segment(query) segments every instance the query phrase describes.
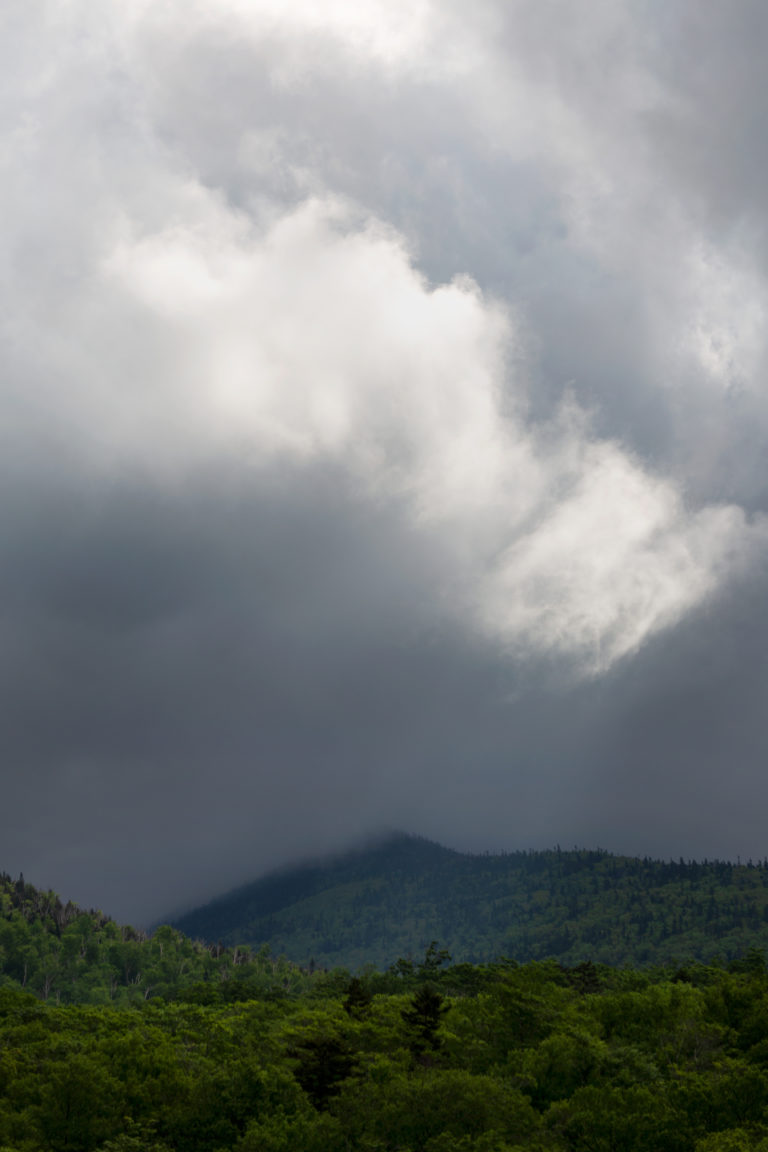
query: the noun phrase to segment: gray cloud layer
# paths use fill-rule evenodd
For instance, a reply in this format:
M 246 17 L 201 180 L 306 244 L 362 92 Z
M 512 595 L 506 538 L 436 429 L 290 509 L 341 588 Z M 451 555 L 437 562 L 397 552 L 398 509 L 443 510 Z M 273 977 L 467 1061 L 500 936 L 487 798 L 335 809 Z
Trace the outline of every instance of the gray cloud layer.
M 766 497 L 764 155 L 759 115 L 765 99 L 758 5 L 575 5 L 430 2 L 419 5 L 273 3 L 269 0 L 116 5 L 7 5 L 4 16 L 1 444 L 0 665 L 4 773 L 3 866 L 123 915 L 145 919 L 304 852 L 338 846 L 383 826 L 406 826 L 470 848 L 592 843 L 635 852 L 761 855 Z

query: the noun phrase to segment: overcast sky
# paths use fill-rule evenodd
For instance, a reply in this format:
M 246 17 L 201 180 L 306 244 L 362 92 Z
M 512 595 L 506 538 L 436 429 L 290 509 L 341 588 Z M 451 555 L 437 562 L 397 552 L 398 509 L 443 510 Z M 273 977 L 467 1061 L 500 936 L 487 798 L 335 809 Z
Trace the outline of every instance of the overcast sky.
M 0 639 L 0 868 L 143 924 L 299 856 L 346 846 L 385 828 L 405 828 L 462 849 L 600 846 L 614 851 L 665 856 L 765 856 L 768 797 L 768 570 L 768 135 L 768 9 L 762 0 L 406 0 L 4 0 L 0 17 Z

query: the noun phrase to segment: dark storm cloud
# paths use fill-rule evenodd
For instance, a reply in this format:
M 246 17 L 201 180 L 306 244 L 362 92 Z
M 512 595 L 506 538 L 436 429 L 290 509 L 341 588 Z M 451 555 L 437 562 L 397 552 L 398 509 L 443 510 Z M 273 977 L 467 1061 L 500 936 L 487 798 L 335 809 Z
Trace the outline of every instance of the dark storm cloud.
M 764 18 L 758 5 L 563 5 L 555 3 L 362 5 L 255 4 L 94 6 L 86 1 L 7 9 L 3 277 L 0 710 L 4 795 L 0 866 L 120 915 L 145 921 L 283 861 L 397 825 L 470 849 L 581 844 L 666 855 L 763 855 L 765 636 L 765 263 L 761 110 L 768 95 L 759 53 Z
M 333 847 L 379 827 L 407 827 L 470 848 L 599 843 L 618 850 L 760 854 L 760 818 L 744 801 L 760 786 L 761 750 L 751 722 L 765 684 L 746 685 L 762 660 L 759 633 L 742 647 L 747 609 L 731 605 L 726 622 L 731 647 L 722 651 L 718 628 L 701 619 L 677 645 L 655 645 L 611 679 L 580 685 L 558 683 L 553 671 L 491 658 L 437 614 L 430 602 L 437 576 L 430 557 L 385 513 L 372 517 L 337 476 L 317 472 L 310 487 L 288 475 L 269 492 L 204 479 L 172 498 L 129 485 L 95 498 L 73 495 L 67 520 L 37 508 L 36 548 L 2 584 L 3 597 L 18 607 L 0 668 L 4 701 L 2 757 L 13 770 L 13 799 L 3 843 L 42 884 L 52 870 L 84 903 L 103 903 L 105 892 L 122 915 L 145 920 L 299 853 Z M 714 805 L 740 823 L 712 830 Z
M 72 492 L 64 519 L 61 502 L 27 511 L 34 528 L 3 575 L 2 602 L 13 606 L 0 668 L 3 691 L 3 762 L 12 767 L 15 792 L 3 841 L 12 854 L 42 859 L 88 900 L 98 901 L 103 875 L 93 875 L 104 853 L 112 860 L 109 890 L 131 914 L 159 913 L 181 893 L 233 881 L 245 870 L 293 855 L 298 844 L 319 848 L 358 831 L 360 818 L 376 824 L 383 795 L 407 789 L 396 765 L 396 749 L 425 724 L 425 708 L 443 676 L 439 621 L 430 610 L 431 561 L 382 514 L 361 507 L 337 477 L 318 471 L 298 486 L 290 476 L 268 486 L 224 483 L 207 477 L 173 497 L 131 485 L 101 495 Z M 386 786 L 368 784 L 368 773 L 386 780 Z

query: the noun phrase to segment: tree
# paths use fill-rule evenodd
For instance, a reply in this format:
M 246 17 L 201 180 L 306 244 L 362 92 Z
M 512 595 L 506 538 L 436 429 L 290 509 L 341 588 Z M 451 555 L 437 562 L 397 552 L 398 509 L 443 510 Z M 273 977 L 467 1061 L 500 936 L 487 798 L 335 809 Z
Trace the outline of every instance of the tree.
M 424 984 L 418 989 L 405 1008 L 401 1012 L 401 1016 L 411 1035 L 410 1048 L 415 1057 L 420 1058 L 428 1048 L 435 1052 L 442 1046 L 438 1033 L 442 1018 L 450 1010 L 450 1005 L 440 993 L 430 984 Z
M 298 1063 L 294 1071 L 295 1078 L 319 1111 L 326 1108 L 330 1099 L 339 1093 L 341 1083 L 355 1072 L 356 1060 L 352 1049 L 342 1037 L 331 1035 L 322 1035 L 308 1039 L 294 1054 L 298 1057 Z
M 373 998 L 371 992 L 358 977 L 353 977 L 347 988 L 347 996 L 342 1005 L 346 1013 L 353 1018 L 361 1018 L 367 1014 Z
M 424 959 L 417 969 L 417 974 L 421 979 L 428 980 L 438 974 L 440 969 L 443 965 L 450 964 L 452 958 L 450 952 L 445 948 L 439 948 L 437 941 L 432 940 L 425 954 Z

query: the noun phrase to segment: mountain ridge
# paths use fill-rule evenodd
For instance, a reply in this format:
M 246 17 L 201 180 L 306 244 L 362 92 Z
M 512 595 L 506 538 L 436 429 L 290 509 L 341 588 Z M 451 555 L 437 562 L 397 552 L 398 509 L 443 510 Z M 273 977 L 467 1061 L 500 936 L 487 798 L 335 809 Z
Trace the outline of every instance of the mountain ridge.
M 449 949 L 457 961 L 481 962 L 505 955 L 523 961 L 554 957 L 565 963 L 663 963 L 683 960 L 733 959 L 752 946 L 768 947 L 768 862 L 670 861 L 615 855 L 599 848 L 475 854 L 460 852 L 423 838 L 397 832 L 366 847 L 274 870 L 170 921 L 186 935 L 232 945 L 267 946 L 298 964 L 356 969 L 393 964 L 399 956 L 420 955 L 433 939 Z

